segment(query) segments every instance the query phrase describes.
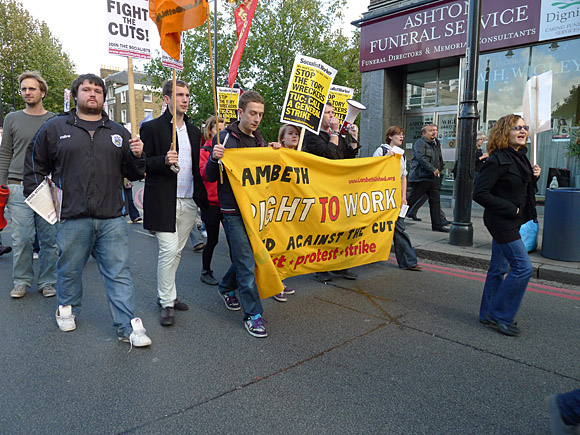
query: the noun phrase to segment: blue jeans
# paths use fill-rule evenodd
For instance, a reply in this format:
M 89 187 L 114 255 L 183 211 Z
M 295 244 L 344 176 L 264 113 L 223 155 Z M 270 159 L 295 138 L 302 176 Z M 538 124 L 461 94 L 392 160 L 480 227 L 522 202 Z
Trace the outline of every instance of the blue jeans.
M 233 291 L 238 287 L 238 296 L 243 310 L 246 316 L 262 314 L 263 309 L 256 283 L 254 271 L 255 264 L 254 255 L 241 216 L 231 215 L 224 214 L 222 219 L 224 229 L 230 249 L 230 255 L 232 260 L 232 264 L 219 285 L 219 291 L 223 293 Z
M 533 271 L 533 267 L 526 249 L 521 239 L 518 239 L 509 243 L 499 244 L 493 239 L 492 246 L 492 254 L 483 292 L 479 316 L 481 320 L 485 320 L 486 315 L 504 324 L 511 325 L 522 301 L 528 283 Z
M 403 269 L 409 269 L 409 268 L 417 265 L 417 257 L 414 248 L 412 247 L 410 239 L 408 235 L 405 231 L 405 223 L 404 218 L 399 217 L 395 224 L 395 228 L 393 237 L 395 253 L 398 265 Z
M 130 219 L 134 220 L 141 216 L 140 215 L 139 212 L 134 203 L 132 188 L 133 187 L 129 188 L 124 188 L 125 195 L 127 199 L 128 210 Z
M 87 218 L 66 219 L 57 224 L 56 238 L 59 252 L 57 267 L 58 282 L 57 287 L 58 305 L 72 305 L 72 310 L 75 315 L 80 314 L 83 288 L 82 283 L 82 276 L 84 267 L 91 253 L 95 254 L 99 270 L 103 277 L 108 298 L 109 308 L 118 336 L 127 336 L 132 332 L 131 320 L 134 316 L 134 299 L 135 293 L 129 267 L 129 244 L 127 224 L 124 217 L 105 219 Z
M 15 184 L 9 184 L 10 194 L 6 208 L 10 215 L 12 223 L 13 273 L 14 285 L 24 285 L 31 288 L 34 281 L 33 258 L 33 246 L 37 232 L 40 245 L 40 251 L 39 255 L 40 263 L 38 282 L 38 290 L 47 285 L 55 286 L 57 281 L 56 269 L 57 253 L 57 248 L 55 240 L 55 227 L 47 222 L 24 203 L 23 186 Z
M 577 389 L 570 392 L 558 395 L 556 401 L 558 405 L 563 421 L 568 425 L 575 426 L 580 424 L 580 389 Z

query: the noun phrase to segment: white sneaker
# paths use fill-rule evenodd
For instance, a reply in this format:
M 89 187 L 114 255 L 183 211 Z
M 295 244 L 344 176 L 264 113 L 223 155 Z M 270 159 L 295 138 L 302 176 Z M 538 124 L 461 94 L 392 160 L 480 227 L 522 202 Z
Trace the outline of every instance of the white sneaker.
M 60 305 L 56 313 L 56 321 L 58 326 L 60 330 L 66 332 L 76 330 L 75 317 L 72 313 L 72 307 L 69 305 L 66 306 Z
M 130 334 L 129 339 L 130 343 L 135 347 L 146 347 L 151 345 L 152 343 L 151 339 L 146 335 L 146 330 L 143 326 L 142 322 L 140 318 L 133 318 L 131 321 L 131 325 L 134 331 Z

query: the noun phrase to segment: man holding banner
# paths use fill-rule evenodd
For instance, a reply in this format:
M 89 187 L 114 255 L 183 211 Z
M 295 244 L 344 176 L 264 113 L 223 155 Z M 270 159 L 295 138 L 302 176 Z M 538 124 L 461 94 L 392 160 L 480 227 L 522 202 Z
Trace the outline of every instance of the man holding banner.
M 141 134 L 146 155 L 147 171 L 144 194 L 144 228 L 155 232 L 158 240 L 159 248 L 157 275 L 157 288 L 159 303 L 162 308 L 160 315 L 161 326 L 172 326 L 175 320 L 175 310 L 189 310 L 188 306 L 177 299 L 175 276 L 180 262 L 181 254 L 192 228 L 197 224 L 198 206 L 205 210 L 208 206 L 207 194 L 199 169 L 199 163 L 201 132 L 189 119 L 186 114 L 189 103 L 189 92 L 187 83 L 180 80 L 176 81 L 176 96 L 174 102 L 172 97 L 173 82 L 169 79 L 163 86 L 163 97 L 168 108 L 161 116 L 142 125 Z M 177 142 L 175 151 L 171 149 L 172 127 L 177 129 Z M 176 174 L 170 167 L 177 163 L 181 170 Z M 172 120 L 174 103 L 176 110 L 176 120 Z
M 339 120 L 335 118 L 333 105 L 328 101 L 324 107 L 319 134 L 317 135 L 309 131 L 305 133 L 303 150 L 321 157 L 332 159 L 337 159 L 356 158 L 360 147 L 356 141 L 358 136 L 358 127 L 353 123 L 349 135 L 355 140 L 349 143 L 339 132 L 340 127 Z M 359 276 L 355 273 L 347 268 L 334 271 L 334 272 L 349 280 L 354 280 Z M 332 280 L 331 276 L 327 271 L 315 273 L 316 278 L 322 282 L 327 282 Z
M 224 156 L 225 148 L 245 148 L 262 147 L 266 145 L 258 129 L 264 113 L 264 98 L 255 91 L 245 91 L 239 99 L 239 121 L 234 122 L 219 133 L 219 144 L 215 137 L 212 153 L 206 164 L 206 174 L 208 181 L 213 182 L 218 181 L 218 196 L 223 216 L 223 224 L 230 250 L 232 264 L 219 285 L 218 290 L 226 306 L 230 310 L 236 311 L 244 308 L 244 325 L 249 334 L 259 338 L 266 337 L 267 333 L 262 320 L 263 308 L 258 290 L 254 271 L 255 265 L 254 255 L 239 208 L 227 175 L 222 171 L 220 159 Z M 238 288 L 239 302 L 236 297 L 235 292 Z

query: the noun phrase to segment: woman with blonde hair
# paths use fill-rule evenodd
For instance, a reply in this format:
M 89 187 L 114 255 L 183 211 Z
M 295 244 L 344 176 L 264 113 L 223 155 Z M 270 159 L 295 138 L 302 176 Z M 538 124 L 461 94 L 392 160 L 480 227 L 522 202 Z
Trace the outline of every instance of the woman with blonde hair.
M 483 291 L 479 316 L 480 322 L 494 327 L 503 335 L 518 336 L 520 331 L 514 320 L 532 273 L 532 265 L 519 232 L 522 224 L 537 217 L 535 202 L 536 182 L 540 175 L 542 169 L 536 165 L 532 167 L 526 155 L 528 134 L 529 127 L 519 115 L 512 114 L 500 118 L 491 130 L 487 146 L 490 156 L 481 168 L 474 190 L 474 200 L 484 207 L 484 223 L 493 238 L 490 264 Z

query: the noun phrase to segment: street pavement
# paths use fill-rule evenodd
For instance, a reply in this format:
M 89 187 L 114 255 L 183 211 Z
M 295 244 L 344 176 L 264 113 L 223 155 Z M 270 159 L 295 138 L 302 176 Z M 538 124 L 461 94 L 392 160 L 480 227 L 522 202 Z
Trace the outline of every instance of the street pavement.
M 228 311 L 213 287 L 200 283 L 201 256 L 188 246 L 183 253 L 177 279 L 179 298 L 190 305 L 190 311 L 177 313 L 176 325 L 167 329 L 159 325 L 156 298 L 157 241 L 139 224 L 130 224 L 132 271 L 136 289 L 136 313 L 141 316 L 153 343 L 150 348 L 130 350 L 129 345 L 117 342 L 108 310 L 104 287 L 93 258 L 85 268 L 83 309 L 74 332 L 60 333 L 54 321 L 57 300 L 43 298 L 34 286 L 23 299 L 11 300 L 11 254 L 0 257 L 1 296 L 0 361 L 4 373 L 0 385 L 0 432 L 8 434 L 51 433 L 79 433 L 90 434 L 129 433 L 148 434 L 175 433 L 235 434 L 239 433 L 394 434 L 450 433 L 549 434 L 549 419 L 543 400 L 548 394 L 580 388 L 579 340 L 580 286 L 541 276 L 548 266 L 578 270 L 578 263 L 555 264 L 532 252 L 536 273 L 530 284 L 518 315 L 521 337 L 506 337 L 480 324 L 476 318 L 491 244 L 474 209 L 475 244 L 469 248 L 453 247 L 446 242 L 447 234 L 431 232 L 427 207 L 418 212 L 424 221 L 406 224 L 424 270 L 420 272 L 399 270 L 394 259 L 355 268 L 360 278 L 351 282 L 338 277 L 325 286 L 309 275 L 287 279 L 287 284 L 297 290 L 285 304 L 265 299 L 264 306 L 269 337 L 262 339 L 252 338 L 242 326 L 242 313 Z M 214 255 L 213 269 L 220 278 L 230 264 L 224 232 Z M 5 244 L 10 244 L 10 224 L 2 234 Z

